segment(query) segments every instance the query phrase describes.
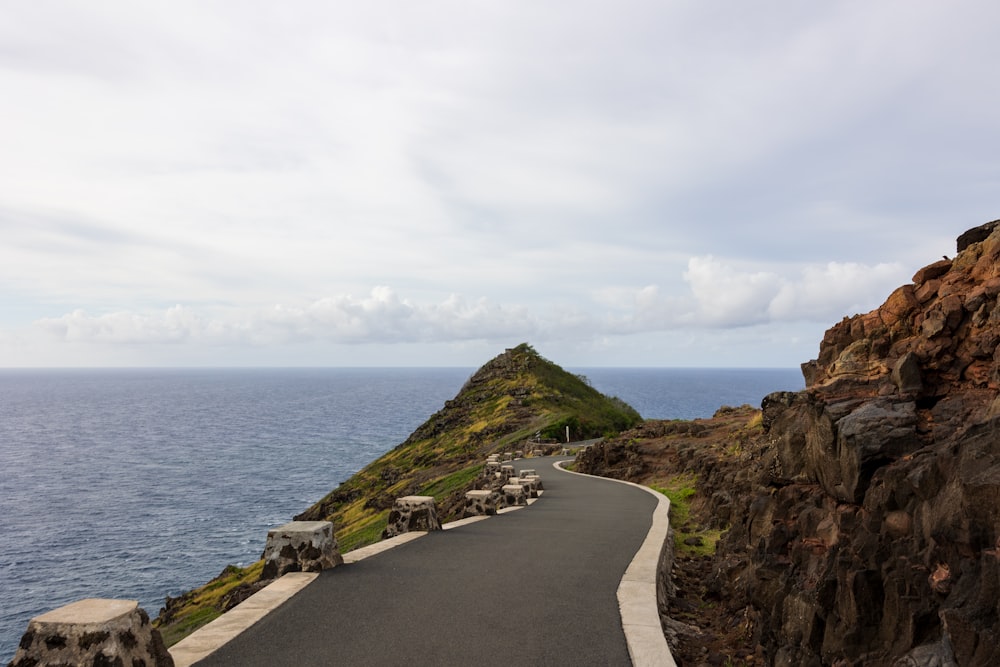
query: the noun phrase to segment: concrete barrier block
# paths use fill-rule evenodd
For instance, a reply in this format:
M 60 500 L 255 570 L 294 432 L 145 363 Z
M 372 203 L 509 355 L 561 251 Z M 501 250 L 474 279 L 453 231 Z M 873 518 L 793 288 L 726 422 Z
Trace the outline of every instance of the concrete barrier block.
M 540 491 L 545 489 L 544 488 L 541 477 L 537 475 L 526 475 L 528 476 L 522 474 L 520 479 L 524 480 L 526 479 L 536 482 L 536 490 Z
M 433 531 L 443 529 L 437 514 L 434 496 L 407 496 L 396 499 L 388 518 L 388 523 L 384 536 L 391 537 L 413 531 Z
M 463 518 L 471 516 L 482 516 L 495 515 L 497 510 L 497 495 L 494 491 L 488 490 L 473 490 L 466 492 L 466 503 L 463 512 Z
M 294 521 L 268 531 L 264 555 L 265 563 L 260 580 L 275 579 L 289 572 L 317 572 L 342 564 L 343 560 L 338 547 L 332 523 L 327 521 Z
M 503 486 L 501 490 L 503 499 L 503 503 L 505 507 L 516 506 L 522 506 L 527 505 L 527 496 L 523 486 L 519 483 L 511 483 Z
M 151 667 L 173 667 L 174 663 L 164 644 L 159 631 L 152 627 L 149 617 L 136 601 L 90 598 L 69 604 L 31 619 L 10 667 L 25 667 L 39 665 L 145 665 Z

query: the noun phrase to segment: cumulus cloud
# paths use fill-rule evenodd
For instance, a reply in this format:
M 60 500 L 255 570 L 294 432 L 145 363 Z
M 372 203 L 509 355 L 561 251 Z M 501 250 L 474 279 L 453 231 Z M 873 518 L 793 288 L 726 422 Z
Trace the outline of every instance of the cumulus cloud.
M 250 13 L 232 5 L 176 0 L 167 9 L 127 2 L 52 2 L 8 4 L 0 29 L 0 88 L 12 103 L 0 105 L 0 324 L 49 332 L 45 339 L 105 345 L 265 345 L 399 343 L 495 340 L 585 339 L 662 332 L 746 330 L 798 321 L 827 322 L 872 307 L 924 260 L 953 252 L 953 238 L 965 228 L 996 217 L 999 88 L 986 85 L 1000 49 L 994 35 L 1000 4 L 981 0 L 934 2 L 725 4 L 602 0 L 572 7 L 522 2 L 329 3 L 305 0 L 295 10 L 263 4 Z M 283 352 L 259 355 L 280 365 Z
M 158 313 L 136 313 L 121 311 L 92 316 L 80 309 L 59 317 L 39 319 L 35 324 L 39 329 L 63 341 L 120 344 L 171 344 L 175 343 L 264 345 L 318 341 L 341 344 L 402 343 L 477 340 L 529 339 L 543 328 L 541 322 L 524 307 L 495 304 L 485 299 L 470 301 L 459 295 L 452 295 L 438 303 L 420 304 L 401 298 L 389 287 L 379 286 L 363 297 L 344 295 L 322 298 L 300 307 L 279 304 L 260 311 L 201 314 L 188 307 L 178 305 Z
M 619 313 L 606 319 L 604 332 L 633 333 L 690 329 L 736 329 L 761 325 L 800 322 L 832 324 L 844 316 L 868 311 L 880 304 L 895 287 L 905 282 L 905 270 L 898 264 L 879 264 L 872 266 L 856 263 L 809 264 L 792 270 L 743 268 L 711 256 L 691 257 L 682 276 L 690 292 L 677 296 L 666 294 L 659 285 L 649 285 L 637 290 L 603 290 L 599 297 L 605 305 L 618 304 Z
M 178 305 L 156 314 L 142 314 L 123 311 L 90 316 L 81 308 L 60 317 L 39 319 L 36 323 L 37 327 L 52 336 L 71 343 L 84 342 L 122 344 L 165 344 L 181 343 L 197 339 L 202 341 L 221 340 L 231 336 L 230 328 L 221 323 L 207 320 L 184 306 Z
M 770 270 L 742 269 L 710 256 L 691 258 L 683 275 L 690 292 L 677 296 L 664 293 L 660 287 L 652 284 L 635 290 L 603 290 L 597 296 L 608 310 L 602 315 L 569 306 L 533 309 L 523 305 L 497 303 L 485 298 L 470 300 L 455 293 L 438 302 L 424 303 L 402 297 L 388 286 L 375 287 L 366 296 L 341 295 L 325 297 L 300 306 L 278 304 L 254 311 L 237 310 L 210 314 L 180 304 L 159 313 L 112 312 L 93 316 L 79 309 L 59 317 L 38 319 L 36 327 L 66 342 L 149 344 L 263 345 L 314 342 L 355 345 L 450 342 L 481 340 L 575 339 L 669 331 L 733 329 L 786 322 L 834 322 L 844 315 L 875 307 L 899 282 L 900 266 L 829 263 L 802 267 L 793 277 Z
M 698 307 L 695 315 L 701 323 L 711 326 L 741 326 L 761 323 L 767 319 L 767 307 L 781 288 L 781 278 L 774 273 L 763 271 L 740 271 L 709 256 L 691 258 L 683 278 L 690 286 Z
M 833 321 L 845 315 L 851 315 L 874 308 L 897 286 L 903 282 L 904 269 L 898 264 L 879 264 L 872 266 L 856 263 L 829 262 L 823 265 L 807 265 L 798 270 L 797 275 L 780 275 L 773 271 L 742 270 L 712 257 L 692 257 L 684 275 L 698 304 L 693 318 L 700 324 L 711 327 L 733 327 L 785 321 Z

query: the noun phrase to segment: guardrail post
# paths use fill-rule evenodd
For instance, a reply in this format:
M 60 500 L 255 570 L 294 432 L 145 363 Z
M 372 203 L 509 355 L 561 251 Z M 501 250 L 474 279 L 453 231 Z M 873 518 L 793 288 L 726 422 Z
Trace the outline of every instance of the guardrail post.
M 81 600 L 42 614 L 31 619 L 10 667 L 26 667 L 38 665 L 146 665 L 150 667 L 173 667 L 174 661 L 167 651 L 159 631 L 153 627 L 147 614 L 134 600 L 123 600 L 90 598 Z
M 288 572 L 317 572 L 343 564 L 331 521 L 293 521 L 279 527 L 268 531 L 264 557 L 265 563 L 260 580 L 268 580 L 277 578 Z
M 393 507 L 389 514 L 385 537 L 393 537 L 400 534 L 415 531 L 428 531 L 443 530 L 437 514 L 434 496 L 406 496 L 395 500 Z

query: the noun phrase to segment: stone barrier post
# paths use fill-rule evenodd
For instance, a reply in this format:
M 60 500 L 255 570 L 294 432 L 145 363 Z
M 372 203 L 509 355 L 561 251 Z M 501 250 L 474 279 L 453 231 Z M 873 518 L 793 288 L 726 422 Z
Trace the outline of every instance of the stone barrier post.
M 531 474 L 527 475 L 522 474 L 520 477 L 522 481 L 527 480 L 535 483 L 535 489 L 539 491 L 545 490 L 544 489 L 540 475 L 535 474 Z
M 174 663 L 163 642 L 161 635 L 151 624 L 148 615 L 132 600 L 95 599 L 91 598 L 75 602 L 32 618 L 9 667 L 33 667 L 37 665 L 120 665 L 124 666 L 143 665 L 150 667 L 173 667 Z
M 277 578 L 288 572 L 316 572 L 343 564 L 331 521 L 293 521 L 268 531 L 264 557 L 265 563 L 260 580 L 268 580 Z
M 386 538 L 413 531 L 428 531 L 443 530 L 437 514 L 434 496 L 407 496 L 396 499 L 388 517 L 388 524 L 384 534 Z
M 486 516 L 496 514 L 497 506 L 496 498 L 497 494 L 491 490 L 487 489 L 485 490 L 471 490 L 465 493 L 466 503 L 463 512 L 463 518 L 471 516 Z
M 502 496 L 504 507 L 521 506 L 527 505 L 527 496 L 523 487 L 520 483 L 512 483 L 502 486 Z

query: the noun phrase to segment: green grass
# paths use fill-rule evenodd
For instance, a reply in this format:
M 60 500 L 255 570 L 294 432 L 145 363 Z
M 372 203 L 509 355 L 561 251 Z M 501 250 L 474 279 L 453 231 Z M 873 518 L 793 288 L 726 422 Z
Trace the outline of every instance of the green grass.
M 357 523 L 337 534 L 338 549 L 342 554 L 380 541 L 383 532 L 386 527 L 389 512 L 386 510 Z
M 174 621 L 169 624 L 156 624 L 167 646 L 173 645 L 188 635 L 221 615 L 221 600 L 239 585 L 256 582 L 260 577 L 264 564 L 262 560 L 244 568 L 230 565 L 217 577 L 205 585 L 182 596 L 185 601 L 183 608 L 176 612 Z
M 650 487 L 666 496 L 670 501 L 670 525 L 674 532 L 675 553 L 696 556 L 712 555 L 715 551 L 716 545 L 723 531 L 716 529 L 698 529 L 691 516 L 691 499 L 696 493 L 697 476 L 692 473 L 684 473 L 669 478 L 658 483 L 650 484 Z M 692 537 L 700 537 L 703 543 L 699 546 L 685 544 L 685 540 Z
M 435 480 L 420 491 L 419 495 L 434 496 L 437 500 L 464 488 L 470 484 L 473 480 L 481 474 L 484 466 L 480 463 L 463 469 L 442 478 Z

